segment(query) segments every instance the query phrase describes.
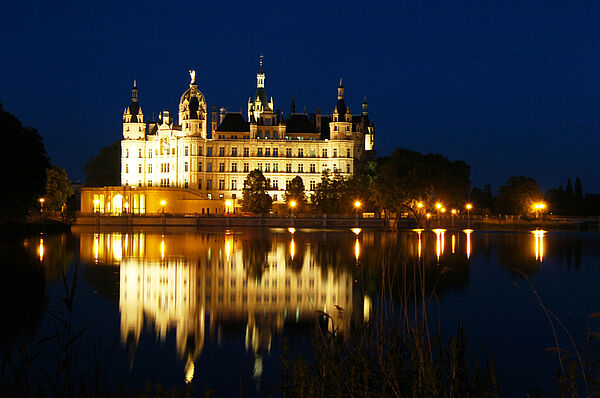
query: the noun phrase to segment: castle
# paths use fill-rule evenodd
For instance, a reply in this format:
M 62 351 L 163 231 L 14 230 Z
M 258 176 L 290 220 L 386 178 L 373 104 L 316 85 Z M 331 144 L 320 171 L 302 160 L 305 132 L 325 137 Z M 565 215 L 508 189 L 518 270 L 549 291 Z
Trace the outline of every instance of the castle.
M 302 178 L 307 195 L 312 194 L 324 171 L 350 178 L 365 160 L 374 158 L 374 125 L 368 116 L 368 105 L 365 98 L 360 115 L 353 115 L 344 98 L 344 89 L 341 78 L 337 93 L 337 100 L 330 114 L 322 114 L 320 107 L 312 114 L 296 112 L 293 98 L 289 115 L 276 108 L 272 97 L 268 97 L 265 88 L 265 75 L 261 56 L 257 80 L 256 92 L 247 102 L 247 121 L 242 114 L 213 106 L 209 114 L 206 98 L 198 88 L 195 71 L 190 71 L 190 86 L 182 95 L 179 102 L 177 124 L 169 111 L 162 111 L 158 121 L 146 122 L 139 102 L 137 85 L 134 80 L 130 104 L 123 112 L 123 138 L 121 145 L 121 192 L 115 189 L 93 192 L 90 188 L 82 200 L 82 211 L 116 214 L 127 212 L 140 214 L 165 211 L 165 197 L 170 196 L 167 207 L 171 212 L 222 213 L 217 209 L 211 209 L 206 200 L 228 202 L 233 208 L 224 211 L 231 212 L 239 206 L 244 181 L 251 170 L 260 169 L 270 184 L 269 192 L 275 203 L 283 203 L 285 190 L 292 179 L 298 175 Z M 188 204 L 198 200 L 204 203 L 200 208 Z M 173 196 L 174 188 L 182 194 Z

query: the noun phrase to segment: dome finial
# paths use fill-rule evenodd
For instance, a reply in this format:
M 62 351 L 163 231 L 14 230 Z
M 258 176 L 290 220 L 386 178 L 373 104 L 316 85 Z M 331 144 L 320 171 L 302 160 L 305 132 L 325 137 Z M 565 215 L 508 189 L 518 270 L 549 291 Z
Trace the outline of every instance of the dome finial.
M 342 81 L 342 77 L 340 77 L 339 87 L 343 87 Z
M 190 85 L 196 84 L 195 83 L 196 71 L 194 70 L 189 70 L 189 74 L 190 74 L 191 81 Z

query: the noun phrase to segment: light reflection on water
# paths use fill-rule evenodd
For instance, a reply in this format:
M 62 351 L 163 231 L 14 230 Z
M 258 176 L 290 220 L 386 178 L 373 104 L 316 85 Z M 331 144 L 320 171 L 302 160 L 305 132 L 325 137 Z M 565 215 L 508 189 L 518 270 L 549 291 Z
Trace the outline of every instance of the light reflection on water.
M 446 308 L 441 318 L 456 316 L 470 323 L 471 336 L 482 336 L 483 345 L 505 338 L 521 338 L 522 331 L 547 328 L 542 315 L 539 325 L 528 324 L 536 317 L 528 313 L 521 319 L 509 318 L 523 309 L 527 299 L 516 294 L 510 281 L 519 281 L 524 274 L 532 279 L 552 308 L 578 307 L 583 301 L 587 306 L 593 296 L 573 271 L 578 271 L 587 263 L 587 274 L 595 269 L 588 264 L 600 258 L 594 235 L 586 240 L 576 233 L 483 233 L 467 229 L 463 231 L 421 231 L 394 233 L 375 231 L 282 231 L 230 231 L 171 233 L 132 231 L 78 234 L 79 257 L 90 271 L 99 270 L 87 276 L 89 285 L 101 291 L 96 279 L 101 272 L 115 273 L 115 282 L 119 338 L 133 369 L 140 367 L 139 353 L 157 342 L 170 344 L 168 336 L 173 339 L 172 349 L 181 365 L 178 375 L 179 383 L 195 381 L 205 373 L 207 364 L 201 359 L 228 341 L 224 331 L 233 324 L 240 329 L 241 345 L 252 359 L 252 374 L 258 387 L 266 374 L 274 372 L 273 363 L 280 335 L 292 325 L 309 330 L 317 311 L 325 311 L 334 317 L 327 325 L 343 332 L 370 319 L 379 304 L 378 274 L 383 262 L 405 265 L 416 264 L 426 272 L 428 294 L 434 291 Z M 61 275 L 53 263 L 69 264 L 74 252 L 65 252 L 64 236 L 43 235 L 25 241 L 35 261 L 41 263 L 54 280 Z M 547 344 L 528 340 L 527 347 L 534 346 L 542 354 Z M 568 288 L 569 300 L 561 300 L 560 291 Z M 596 273 L 581 280 L 600 282 Z M 497 332 L 489 326 L 500 320 L 501 326 Z M 472 346 L 478 349 L 481 345 L 476 339 Z M 506 356 L 510 348 L 499 351 Z M 556 369 L 550 361 L 551 373 Z M 511 335 L 512 327 L 519 330 Z M 531 312 L 537 316 L 538 308 Z

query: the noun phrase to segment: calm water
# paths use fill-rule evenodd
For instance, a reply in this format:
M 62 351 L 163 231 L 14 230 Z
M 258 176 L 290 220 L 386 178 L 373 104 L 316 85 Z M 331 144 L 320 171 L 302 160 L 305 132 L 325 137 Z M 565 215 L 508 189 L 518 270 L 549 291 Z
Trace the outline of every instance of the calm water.
M 60 300 L 65 294 L 60 271 L 65 268 L 70 279 L 78 269 L 74 314 L 75 327 L 89 326 L 82 349 L 89 358 L 94 344 L 103 344 L 98 359 L 105 364 L 112 385 L 123 384 L 132 388 L 148 380 L 180 388 L 190 381 L 198 392 L 211 388 L 223 397 L 243 391 L 248 395 L 274 389 L 279 380 L 279 363 L 284 337 L 299 351 L 310 352 L 310 336 L 315 310 L 334 312 L 337 305 L 345 310 L 337 325 L 343 331 L 368 320 L 379 306 L 383 263 L 395 271 L 423 267 L 427 281 L 427 294 L 437 298 L 432 305 L 446 337 L 454 333 L 460 320 L 466 325 L 470 350 L 496 356 L 501 391 L 508 396 L 536 388 L 553 392 L 555 373 L 559 368 L 558 360 L 546 349 L 555 345 L 551 327 L 532 291 L 531 282 L 544 304 L 558 316 L 579 344 L 590 324 L 587 315 L 600 311 L 600 233 L 550 232 L 539 238 L 530 233 L 449 232 L 404 232 L 299 230 L 294 232 L 275 230 L 151 231 L 108 232 L 42 236 L 2 244 L 4 254 L 4 317 L 15 327 L 3 329 L 1 337 L 5 347 L 20 339 L 34 341 L 53 333 L 50 311 L 63 310 Z M 558 330 L 559 345 L 570 350 L 566 332 Z

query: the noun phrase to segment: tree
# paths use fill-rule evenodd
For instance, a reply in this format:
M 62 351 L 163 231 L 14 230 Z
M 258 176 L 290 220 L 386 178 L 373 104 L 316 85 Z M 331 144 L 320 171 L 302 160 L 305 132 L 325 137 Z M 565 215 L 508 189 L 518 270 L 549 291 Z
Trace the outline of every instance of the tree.
M 505 214 L 524 215 L 530 215 L 534 212 L 533 207 L 534 204 L 543 200 L 543 196 L 536 181 L 532 178 L 521 176 L 513 176 L 508 179 L 507 183 L 499 188 L 498 194 L 495 205 L 498 211 Z
M 101 148 L 97 156 L 89 159 L 83 167 L 83 171 L 86 175 L 86 186 L 92 187 L 117 186 L 121 184 L 121 151 L 120 140 L 118 140 L 108 146 Z
M 3 143 L 0 150 L 0 168 L 3 172 L 3 184 L 6 188 L 0 196 L 0 222 L 10 222 L 23 220 L 26 216 L 28 211 L 35 205 L 44 192 L 46 181 L 46 169 L 50 166 L 48 157 L 41 137 L 35 129 L 23 126 L 15 116 L 4 110 L 0 102 L 0 129 L 3 139 Z
M 440 202 L 449 208 L 453 207 L 462 208 L 467 200 L 470 188 L 470 167 L 463 161 L 451 161 L 439 154 L 433 154 L 423 155 L 418 152 L 397 148 L 389 158 L 380 159 L 376 177 L 372 186 L 373 198 L 378 207 L 388 213 L 399 214 L 406 211 L 410 212 L 418 221 L 419 215 L 416 205 L 421 201 L 427 209 L 434 207 L 435 202 Z
M 315 186 L 314 194 L 311 197 L 311 201 L 315 210 L 325 214 L 339 214 L 347 212 L 351 205 L 346 199 L 348 191 L 348 186 L 347 182 L 339 173 L 335 172 L 332 178 L 327 170 L 322 173 L 321 182 Z
M 270 213 L 272 206 L 272 197 L 266 192 L 270 187 L 266 179 L 261 171 L 257 169 L 255 169 L 248 174 L 243 187 L 242 193 L 243 197 L 242 202 L 242 211 L 251 212 L 262 214 Z
M 307 201 L 305 191 L 305 189 L 302 178 L 300 176 L 296 176 L 291 180 L 286 189 L 284 198 L 285 202 L 289 204 L 292 201 L 294 201 L 299 212 L 306 207 Z
M 66 172 L 61 168 L 54 165 L 47 169 L 47 173 L 46 192 L 44 196 L 45 199 L 44 208 L 51 211 L 58 211 L 62 209 L 62 207 L 74 193 Z
M 483 190 L 476 187 L 473 188 L 470 196 L 473 207 L 473 211 L 480 214 L 490 214 L 493 210 L 493 196 L 491 192 L 491 188 L 489 184 L 486 184 Z

